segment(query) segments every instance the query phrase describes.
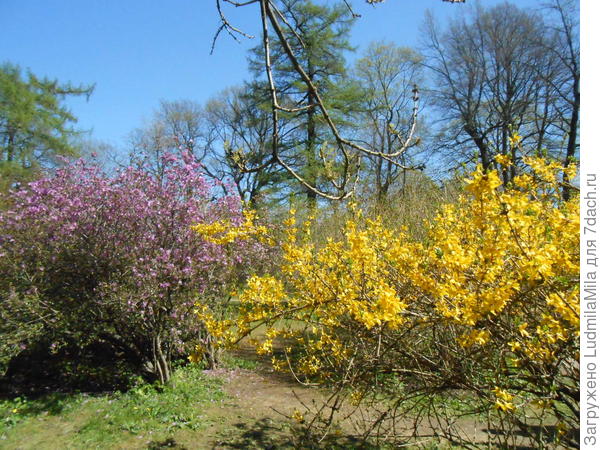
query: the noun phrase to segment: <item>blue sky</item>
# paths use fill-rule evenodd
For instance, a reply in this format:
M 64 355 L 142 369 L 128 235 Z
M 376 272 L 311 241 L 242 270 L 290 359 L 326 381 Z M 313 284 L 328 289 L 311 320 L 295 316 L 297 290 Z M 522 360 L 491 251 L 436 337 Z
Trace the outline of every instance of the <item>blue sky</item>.
M 161 99 L 171 100 L 188 99 L 203 102 L 224 88 L 237 84 L 248 78 L 246 58 L 246 51 L 257 43 L 257 38 L 237 43 L 224 33 L 218 41 L 214 54 L 209 54 L 213 36 L 219 25 L 218 15 L 213 0 L 0 0 L 0 62 L 8 61 L 32 70 L 35 74 L 73 83 L 96 83 L 96 90 L 88 102 L 81 99 L 68 101 L 69 107 L 79 119 L 78 128 L 91 130 L 93 138 L 122 148 L 129 131 L 143 124 L 143 118 L 149 118 Z M 428 8 L 441 20 L 464 13 L 472 3 L 454 5 L 436 0 L 389 0 L 373 8 L 362 0 L 353 0 L 355 11 L 362 15 L 353 28 L 351 42 L 360 49 L 373 40 L 389 40 L 401 45 L 417 45 L 419 28 Z M 259 21 L 257 4 L 246 7 L 225 10 L 232 24 L 257 36 Z M 518 0 L 518 5 L 525 7 L 539 7 L 543 0 Z M 501 3 L 497 0 L 482 0 L 484 5 Z

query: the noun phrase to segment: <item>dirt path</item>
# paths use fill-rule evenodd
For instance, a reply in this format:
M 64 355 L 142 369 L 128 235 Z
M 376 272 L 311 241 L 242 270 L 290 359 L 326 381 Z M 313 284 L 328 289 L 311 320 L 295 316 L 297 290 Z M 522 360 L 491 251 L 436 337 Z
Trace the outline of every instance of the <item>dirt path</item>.
M 205 449 L 273 449 L 324 448 L 332 449 L 361 448 L 351 437 L 340 437 L 332 436 L 324 446 L 298 446 L 301 437 L 298 425 L 291 417 L 295 409 L 303 413 L 306 409 L 304 405 L 315 407 L 322 404 L 328 394 L 325 390 L 314 387 L 301 385 L 290 374 L 273 371 L 269 358 L 257 356 L 250 347 L 243 347 L 234 353 L 239 358 L 256 362 L 257 366 L 251 370 L 245 369 L 217 369 L 206 373 L 224 380 L 223 389 L 228 395 L 227 400 L 213 406 L 205 412 L 211 423 L 210 428 L 200 433 L 182 430 L 173 437 L 179 446 L 167 445 L 159 445 L 154 448 Z M 479 442 L 486 442 L 487 432 L 485 423 L 470 417 L 458 420 L 463 436 L 469 436 Z M 431 446 L 438 448 L 439 440 L 426 438 L 421 440 L 419 448 Z M 432 425 L 423 424 L 418 428 L 427 435 L 433 432 Z M 354 432 L 350 422 L 341 423 L 344 434 Z M 528 448 L 519 446 L 521 439 L 517 438 L 515 442 L 517 448 Z M 412 422 L 406 421 L 405 428 L 412 428 Z
M 258 358 L 250 349 L 240 349 L 236 356 L 257 361 L 258 367 L 251 369 L 217 369 L 206 373 L 224 380 L 223 389 L 228 395 L 227 400 L 215 404 L 203 412 L 210 423 L 209 427 L 203 431 L 180 430 L 165 442 L 157 442 L 146 448 L 154 450 L 166 448 L 175 448 L 180 450 L 201 449 L 225 450 L 230 449 L 264 449 L 281 450 L 322 448 L 333 449 L 356 449 L 363 448 L 350 437 L 331 436 L 323 446 L 311 445 L 298 445 L 302 438 L 296 422 L 290 418 L 294 410 L 305 411 L 304 405 L 318 405 L 325 399 L 326 391 L 313 387 L 302 386 L 290 375 L 273 371 L 268 360 Z M 470 418 L 461 422 L 464 433 L 481 442 L 485 442 L 486 436 L 485 424 Z M 423 439 L 415 446 L 409 448 L 452 448 L 440 445 L 437 439 Z M 342 428 L 347 432 L 351 431 L 350 423 L 343 423 Z M 433 430 L 424 423 L 423 431 L 429 434 Z M 515 448 L 528 449 L 518 445 L 521 439 L 517 438 Z
M 217 370 L 212 373 L 225 379 L 224 389 L 230 396 L 231 402 L 220 411 L 230 425 L 214 435 L 210 448 L 215 449 L 277 449 L 318 448 L 298 446 L 300 435 L 294 428 L 294 422 L 291 418 L 294 410 L 305 411 L 304 405 L 317 406 L 326 398 L 326 392 L 321 389 L 301 385 L 290 375 L 274 371 L 268 361 L 259 359 L 250 351 L 242 350 L 237 354 L 244 358 L 257 360 L 259 364 L 257 368 L 252 370 L 237 369 L 233 370 Z M 463 433 L 481 442 L 486 442 L 485 423 L 469 418 L 458 421 Z M 337 439 L 332 435 L 329 444 L 322 448 L 342 449 L 363 447 L 351 445 L 354 440 L 348 437 Z M 419 448 L 426 447 L 430 440 L 436 448 L 440 441 L 425 438 Z M 352 432 L 352 427 L 348 421 L 340 425 L 345 432 Z M 426 434 L 432 433 L 432 428 L 423 422 L 421 429 Z M 411 428 L 412 422 L 407 419 L 406 428 Z
M 241 369 L 213 371 L 214 375 L 223 378 L 225 382 L 223 389 L 229 396 L 232 402 L 221 411 L 231 423 L 229 428 L 218 433 L 211 448 L 218 449 L 287 449 L 296 448 L 293 427 L 294 421 L 289 419 L 295 410 L 304 411 L 303 403 L 309 405 L 319 401 L 323 398 L 323 393 L 316 388 L 304 386 L 295 381 L 291 375 L 274 371 L 268 360 L 258 357 L 250 348 L 242 348 L 236 352 L 236 356 L 255 361 L 258 365 L 255 369 L 249 370 Z

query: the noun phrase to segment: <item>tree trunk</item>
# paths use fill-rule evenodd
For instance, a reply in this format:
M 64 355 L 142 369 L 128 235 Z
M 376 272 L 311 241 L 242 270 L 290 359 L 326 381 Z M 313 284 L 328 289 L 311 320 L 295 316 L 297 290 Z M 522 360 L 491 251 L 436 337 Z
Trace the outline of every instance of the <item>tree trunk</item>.
M 164 351 L 162 344 L 162 340 L 159 333 L 158 333 L 153 336 L 152 342 L 153 350 L 153 369 L 159 380 L 160 384 L 166 384 L 169 380 L 171 375 L 170 362 L 170 358 L 167 352 Z
M 469 125 L 465 125 L 464 128 L 465 131 L 471 138 L 476 145 L 479 151 L 480 160 L 484 171 L 488 171 L 491 167 L 491 161 L 489 157 L 489 150 L 484 138 L 477 133 L 475 127 Z
M 574 82 L 574 86 L 573 91 L 574 99 L 570 121 L 569 126 L 569 135 L 567 145 L 566 154 L 564 162 L 564 167 L 567 167 L 574 160 L 575 156 L 577 141 L 577 137 L 579 117 L 580 98 L 579 85 L 579 81 L 577 78 Z M 568 201 L 571 196 L 571 189 L 569 189 L 568 184 L 570 181 L 566 173 L 563 173 L 563 181 L 565 185 L 562 192 L 563 200 Z
M 9 126 L 7 150 L 7 160 L 8 162 L 12 162 L 14 158 L 15 150 L 14 152 L 15 142 L 15 132 Z
M 307 100 L 309 107 L 307 111 L 307 121 L 306 125 L 307 129 L 307 139 L 306 143 L 307 159 L 307 166 L 308 170 L 306 176 L 306 180 L 310 186 L 317 188 L 318 177 L 316 172 L 317 168 L 316 143 L 316 125 L 315 120 L 316 108 L 311 105 L 316 105 L 316 99 L 314 94 L 310 89 L 307 96 Z M 309 209 L 311 211 L 315 211 L 317 204 L 317 193 L 310 189 L 307 189 L 307 197 Z M 308 75 L 312 83 L 314 84 L 315 73 L 310 60 L 308 63 Z

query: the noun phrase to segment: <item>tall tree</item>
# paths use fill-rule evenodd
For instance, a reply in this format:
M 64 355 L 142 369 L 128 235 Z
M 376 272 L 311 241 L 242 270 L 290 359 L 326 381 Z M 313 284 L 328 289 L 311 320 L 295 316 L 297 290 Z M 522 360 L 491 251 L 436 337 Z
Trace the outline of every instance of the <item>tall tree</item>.
M 213 40 L 213 46 L 220 34 L 225 31 L 236 40 L 239 36 L 250 37 L 247 33 L 231 24 L 223 7 L 226 3 L 235 8 L 258 4 L 260 13 L 262 52 L 255 60 L 259 69 L 266 76 L 272 122 L 271 157 L 261 165 L 253 166 L 240 165 L 240 169 L 246 172 L 259 171 L 270 165 L 278 166 L 288 172 L 308 192 L 309 200 L 319 196 L 330 199 L 343 199 L 353 194 L 355 183 L 351 182 L 359 172 L 360 157 L 365 155 L 378 157 L 398 166 L 403 165 L 398 160 L 399 153 L 387 154 L 379 150 L 374 151 L 359 144 L 343 130 L 344 124 L 337 121 L 329 104 L 323 97 L 318 86 L 310 75 L 312 68 L 309 59 L 303 58 L 302 54 L 307 48 L 297 27 L 297 17 L 289 13 L 289 5 L 301 2 L 290 0 L 215 0 L 221 23 Z M 282 152 L 287 147 L 281 145 L 279 133 L 279 121 L 281 117 L 299 111 L 320 115 L 320 121 L 330 133 L 332 144 L 328 152 L 319 152 L 318 165 L 319 171 L 324 174 L 330 188 L 325 190 L 310 182 L 316 181 L 309 170 L 307 178 L 286 159 Z M 293 72 L 297 80 L 297 86 L 303 86 L 307 95 L 303 105 L 294 107 L 282 98 L 281 81 L 273 65 L 278 53 L 283 57 L 290 69 L 289 74 Z M 332 26 L 360 17 L 352 9 L 351 0 L 343 0 L 343 5 L 338 10 L 344 14 Z M 384 0 L 366 0 L 368 4 L 380 3 Z M 463 3 L 465 0 L 444 0 L 453 3 Z M 307 143 L 310 149 L 311 140 L 307 137 Z
M 377 201 L 384 202 L 391 188 L 400 181 L 404 185 L 408 171 L 406 167 L 414 162 L 416 146 L 420 141 L 410 139 L 417 127 L 416 116 L 417 112 L 414 98 L 417 88 L 423 84 L 422 57 L 415 50 L 390 43 L 380 42 L 373 42 L 367 48 L 362 57 L 355 64 L 353 75 L 362 88 L 364 106 L 360 116 L 361 132 L 359 133 L 364 145 L 373 150 L 378 150 L 386 154 L 397 153 L 402 166 L 397 165 L 380 157 L 368 155 L 363 165 L 368 174 L 367 180 L 374 188 Z
M 553 0 L 548 6 L 555 20 L 550 23 L 550 29 L 554 34 L 554 38 L 547 49 L 560 63 L 562 76 L 555 80 L 547 80 L 557 95 L 561 120 L 561 128 L 566 138 L 566 143 L 564 155 L 564 165 L 566 166 L 575 160 L 579 146 L 580 85 L 579 2 L 574 0 Z M 569 185 L 570 181 L 566 172 L 563 176 L 564 183 L 563 196 L 564 200 L 569 200 L 571 192 Z
M 24 77 L 19 67 L 9 63 L 0 64 L 0 189 L 14 188 L 36 176 L 42 169 L 56 166 L 60 157 L 73 157 L 78 155 L 77 146 L 73 144 L 71 138 L 79 134 L 72 126 L 77 120 L 63 103 L 65 97 L 85 95 L 88 99 L 93 90 L 93 86 L 75 86 L 69 83 L 61 84 L 56 80 L 38 77 L 29 71 Z
M 443 33 L 430 16 L 426 24 L 428 55 L 427 63 L 433 74 L 435 86 L 434 99 L 447 125 L 445 146 L 452 149 L 452 157 L 458 162 L 472 161 L 472 151 L 476 150 L 476 159 L 486 169 L 494 167 L 496 154 L 507 155 L 514 163 L 511 169 L 503 171 L 504 183 L 509 182 L 516 173 L 520 159 L 526 153 L 547 150 L 556 157 L 563 151 L 559 94 L 554 85 L 563 83 L 564 71 L 558 58 L 549 50 L 554 42 L 547 25 L 537 13 L 521 9 L 510 3 L 507 2 L 487 8 L 477 4 L 469 18 L 461 17 L 450 22 Z M 522 146 L 517 146 L 511 138 L 516 132 L 522 137 Z
M 208 101 L 205 107 L 206 115 L 206 127 L 211 138 L 207 157 L 203 162 L 208 175 L 214 178 L 232 180 L 241 198 L 254 206 L 279 200 L 276 194 L 280 196 L 287 191 L 286 186 L 289 181 L 287 173 L 269 165 L 262 170 L 254 172 L 243 172 L 239 166 L 240 159 L 244 159 L 245 164 L 259 166 L 271 158 L 271 119 L 270 114 L 263 100 L 265 92 L 262 83 L 247 83 L 243 86 L 226 89 Z M 280 127 L 283 136 L 287 128 L 283 122 Z
M 269 49 L 269 60 L 272 73 L 277 81 L 276 90 L 283 107 L 282 117 L 294 125 L 296 132 L 288 134 L 286 139 L 279 138 L 280 152 L 287 157 L 286 164 L 304 181 L 303 189 L 310 203 L 315 203 L 317 196 L 317 190 L 324 189 L 327 179 L 334 178 L 336 161 L 330 160 L 323 164 L 328 145 L 334 138 L 324 122 L 323 110 L 318 107 L 319 98 L 340 127 L 348 125 L 348 116 L 358 104 L 360 91 L 353 84 L 348 82 L 345 53 L 353 50 L 349 43 L 349 32 L 354 19 L 344 4 L 326 6 L 307 0 L 281 0 L 280 14 L 285 27 L 283 31 L 285 43 L 274 35 Z M 262 45 L 254 49 L 250 65 L 257 77 L 264 73 L 265 49 Z M 298 64 L 305 69 L 306 80 L 302 78 L 297 71 Z M 294 55 L 294 61 L 290 57 L 290 53 Z
M 163 157 L 168 153 L 178 155 L 184 152 L 189 153 L 200 166 L 205 175 L 220 183 L 225 189 L 225 184 L 233 183 L 240 198 L 256 206 L 261 198 L 271 197 L 270 190 L 283 181 L 281 172 L 272 167 L 268 167 L 261 171 L 246 173 L 239 169 L 240 158 L 244 158 L 247 164 L 260 164 L 270 157 L 270 115 L 261 106 L 259 98 L 262 91 L 257 91 L 257 86 L 247 85 L 243 87 L 229 88 L 209 99 L 205 105 L 190 100 L 162 101 L 150 120 L 142 127 L 134 130 L 130 137 L 130 160 L 137 166 L 142 166 L 159 178 L 163 177 L 165 165 L 169 162 Z
M 130 136 L 130 158 L 132 163 L 137 166 L 143 166 L 159 178 L 163 176 L 166 162 L 163 157 L 167 153 L 180 154 L 184 149 L 192 153 L 197 160 L 203 160 L 207 151 L 207 138 L 203 124 L 205 117 L 204 108 L 198 103 L 187 100 L 178 100 L 176 101 L 161 101 L 159 108 L 155 111 L 151 119 L 142 127 L 135 129 Z

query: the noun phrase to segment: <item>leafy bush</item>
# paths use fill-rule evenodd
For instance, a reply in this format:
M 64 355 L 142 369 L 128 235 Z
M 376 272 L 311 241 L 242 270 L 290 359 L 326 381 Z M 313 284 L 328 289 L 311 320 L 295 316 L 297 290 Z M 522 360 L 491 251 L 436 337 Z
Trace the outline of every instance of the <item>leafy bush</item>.
M 530 440 L 541 443 L 547 438 L 574 444 L 578 425 L 579 243 L 579 208 L 577 199 L 562 203 L 559 179 L 564 168 L 557 164 L 529 158 L 529 169 L 504 188 L 497 173 L 478 170 L 466 182 L 463 195 L 429 223 L 425 239 L 418 243 L 403 232 L 390 229 L 377 220 L 367 220 L 364 228 L 356 225 L 363 220 L 348 220 L 342 238 L 316 246 L 305 231 L 302 240 L 293 215 L 289 221 L 281 276 L 253 276 L 240 297 L 240 318 L 215 326 L 223 341 L 234 343 L 264 322 L 267 326 L 266 338 L 256 343 L 259 353 L 273 353 L 273 364 L 282 370 L 291 370 L 297 379 L 334 385 L 335 393 L 310 423 L 323 419 L 327 430 L 344 400 L 359 408 L 367 408 L 365 438 L 374 433 L 399 442 L 414 436 L 421 421 L 429 421 L 428 429 L 464 446 L 472 439 L 460 430 L 461 417 L 485 417 L 497 445 L 508 445 L 516 427 Z M 408 419 L 414 419 L 414 426 L 403 427 Z M 572 180 L 575 168 L 568 168 Z
M 32 183 L 25 189 L 12 194 L 12 208 L 0 216 L 0 310 L 1 346 L 5 364 L 16 355 L 30 349 L 45 349 L 55 354 L 67 349 L 71 365 L 75 356 L 99 350 L 112 365 L 112 360 L 127 360 L 141 373 L 143 366 L 163 382 L 168 381 L 172 358 L 190 352 L 186 345 L 192 338 L 210 341 L 205 329 L 192 318 L 196 302 L 214 309 L 221 307 L 229 292 L 245 275 L 251 260 L 253 270 L 259 268 L 265 256 L 264 246 L 243 238 L 221 246 L 205 240 L 192 230 L 192 225 L 226 219 L 235 224 L 244 222 L 239 197 L 232 195 L 215 196 L 217 187 L 221 192 L 223 186 L 211 186 L 200 174 L 198 166 L 186 154 L 182 156 L 166 155 L 162 177 L 153 176 L 142 169 L 128 168 L 108 177 L 96 167 L 80 161 L 57 171 L 55 175 Z

